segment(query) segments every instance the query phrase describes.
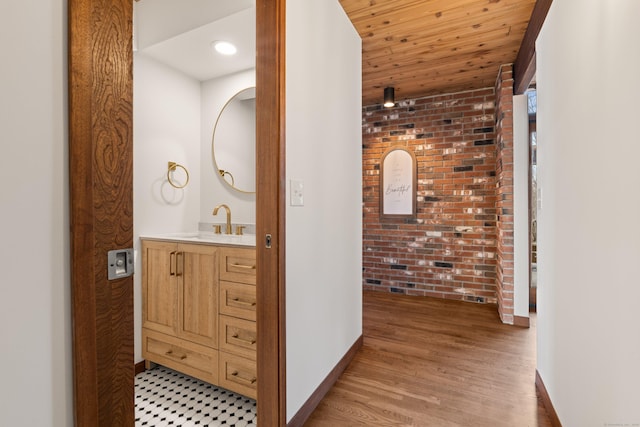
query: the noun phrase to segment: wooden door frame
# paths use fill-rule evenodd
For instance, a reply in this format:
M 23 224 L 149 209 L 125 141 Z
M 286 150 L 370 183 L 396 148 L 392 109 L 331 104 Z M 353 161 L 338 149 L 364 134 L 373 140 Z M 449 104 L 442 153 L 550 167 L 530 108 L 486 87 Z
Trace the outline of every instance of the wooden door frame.
M 256 0 L 257 43 L 256 74 L 257 141 L 256 146 L 256 171 L 257 181 L 256 204 L 257 295 L 258 361 L 258 426 L 286 426 L 286 359 L 285 336 L 285 142 L 285 12 L 286 0 Z M 271 236 L 271 247 L 267 249 L 266 236 Z
M 79 426 L 134 425 L 134 389 L 133 276 L 109 280 L 107 273 L 107 251 L 133 247 L 133 197 L 132 102 L 133 96 L 132 73 L 132 0 L 68 0 L 69 87 L 70 241 L 70 260 L 71 278 L 75 424 Z
M 106 137 L 110 148 L 122 147 L 132 153 L 133 129 L 132 87 L 133 83 L 132 18 L 133 0 L 68 0 L 69 76 L 69 120 L 72 307 L 74 376 L 74 412 L 76 425 L 133 425 L 133 358 L 123 378 L 114 378 L 99 361 L 100 316 L 95 307 L 96 290 L 107 282 L 100 270 L 103 261 L 103 246 L 115 242 L 118 247 L 133 247 L 133 227 L 125 225 L 107 235 L 100 235 L 100 220 L 95 208 L 101 196 L 116 204 L 128 193 L 132 195 L 132 162 L 127 161 L 121 191 L 114 189 L 102 195 L 96 193 L 96 180 L 102 166 L 96 163 L 99 147 Z M 256 206 L 258 299 L 258 424 L 266 426 L 286 426 L 285 323 L 284 269 L 285 251 L 285 168 L 284 146 L 285 124 L 285 0 L 256 0 L 257 50 L 256 80 L 257 130 L 257 189 Z M 117 399 L 126 401 L 119 413 L 112 415 Z M 132 315 L 125 313 L 124 320 L 133 334 Z M 134 281 L 130 278 L 120 279 L 132 290 Z M 266 234 L 271 236 L 271 248 L 265 246 Z M 109 49 L 100 51 L 103 41 L 109 42 Z M 132 213 L 132 197 L 128 209 Z M 123 313 L 108 313 L 117 317 Z

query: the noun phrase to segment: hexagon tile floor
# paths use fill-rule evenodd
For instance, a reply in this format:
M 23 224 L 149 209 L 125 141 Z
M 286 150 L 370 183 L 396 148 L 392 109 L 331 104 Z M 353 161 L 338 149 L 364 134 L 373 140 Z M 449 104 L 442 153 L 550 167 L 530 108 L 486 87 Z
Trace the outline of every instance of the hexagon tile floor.
M 232 392 L 220 387 L 209 384 L 162 366 L 158 366 L 153 369 L 144 372 L 135 376 L 135 427 L 158 427 L 233 426 L 237 427 L 256 426 L 256 401 L 246 397 Z

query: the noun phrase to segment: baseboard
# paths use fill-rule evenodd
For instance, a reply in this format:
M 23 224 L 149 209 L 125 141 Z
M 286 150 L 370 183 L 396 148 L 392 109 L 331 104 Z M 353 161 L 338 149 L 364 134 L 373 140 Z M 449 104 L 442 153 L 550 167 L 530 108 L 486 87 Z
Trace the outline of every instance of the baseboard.
M 514 326 L 522 327 L 525 328 L 529 328 L 530 326 L 530 319 L 529 317 L 519 316 L 514 316 Z
M 143 359 L 143 361 L 136 363 L 135 366 L 134 371 L 136 376 L 137 375 L 145 371 L 146 369 L 145 362 Z
M 536 369 L 536 376 L 535 380 L 536 388 L 539 394 L 542 401 L 544 407 L 551 421 L 552 427 L 562 427 L 562 425 L 557 414 L 541 377 L 538 371 Z
M 355 356 L 358 351 L 363 345 L 363 336 L 361 335 L 327 376 L 287 424 L 287 427 L 302 427 L 323 398 L 335 383 Z

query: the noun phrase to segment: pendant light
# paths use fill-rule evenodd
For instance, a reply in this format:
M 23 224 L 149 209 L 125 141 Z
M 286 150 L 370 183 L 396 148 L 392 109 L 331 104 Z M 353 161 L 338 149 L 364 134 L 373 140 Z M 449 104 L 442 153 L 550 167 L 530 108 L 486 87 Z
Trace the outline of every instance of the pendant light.
M 386 87 L 384 90 L 384 101 L 383 106 L 387 108 L 391 108 L 395 106 L 395 100 L 394 87 Z

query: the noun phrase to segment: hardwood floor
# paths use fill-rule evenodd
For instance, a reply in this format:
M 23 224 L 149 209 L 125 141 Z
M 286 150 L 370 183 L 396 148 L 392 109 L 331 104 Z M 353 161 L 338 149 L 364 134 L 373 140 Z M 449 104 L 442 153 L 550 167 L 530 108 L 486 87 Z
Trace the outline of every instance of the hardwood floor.
M 379 426 L 500 426 L 519 427 L 552 426 L 535 390 L 535 317 L 530 330 L 501 324 L 495 306 L 365 291 L 363 313 L 364 346 L 304 426 L 352 426 L 356 425 Z

